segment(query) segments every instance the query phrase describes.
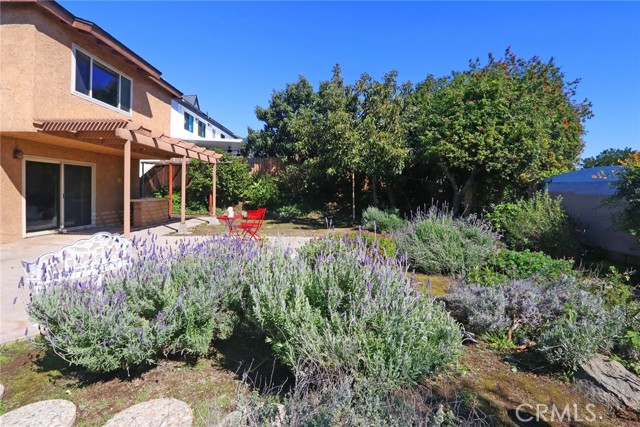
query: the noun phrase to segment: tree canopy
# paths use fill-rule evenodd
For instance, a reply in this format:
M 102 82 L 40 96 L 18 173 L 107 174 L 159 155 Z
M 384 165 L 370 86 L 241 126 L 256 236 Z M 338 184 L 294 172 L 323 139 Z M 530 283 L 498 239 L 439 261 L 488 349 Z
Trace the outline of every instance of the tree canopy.
M 578 102 L 575 98 L 578 80 L 568 81 L 552 58 L 547 63 L 534 56 L 528 60 L 519 58 L 508 48 L 503 57 L 499 59 L 490 54 L 486 63 L 471 61 L 467 70 L 442 77 L 429 76 L 417 85 L 397 83 L 397 71 L 387 72 L 379 82 L 365 72 L 352 85 L 344 82 L 339 65 L 334 66 L 331 79 L 319 83 L 317 91 L 303 76 L 283 90 L 274 92 L 267 108 L 256 107 L 256 115 L 264 124 L 260 131 L 250 129 L 246 150 L 260 156 L 278 156 L 317 182 L 335 180 L 352 185 L 352 208 L 355 204 L 355 182 L 359 178 L 363 190 L 369 190 L 373 204 L 377 204 L 377 189 L 379 185 L 387 190 L 390 205 L 394 205 L 393 187 L 401 189 L 407 205 L 418 205 L 435 199 L 451 201 L 452 210 L 456 213 L 465 201 L 478 211 L 489 203 L 519 197 L 549 176 L 575 169 L 583 148 L 584 122 L 592 116 L 590 103 L 586 100 Z M 423 190 L 412 190 L 420 181 Z
M 563 74 L 552 59 L 545 64 L 537 56 L 527 61 L 517 57 L 508 48 L 503 59 L 497 59 L 490 55 L 487 65 L 482 66 L 479 60 L 471 62 L 469 70 L 438 79 L 432 76 L 416 86 L 410 100 L 412 105 L 408 127 L 411 140 L 419 158 L 432 163 L 441 169 L 450 184 L 453 195 L 452 208 L 456 212 L 476 181 L 489 178 L 494 185 L 507 185 L 524 188 L 549 176 L 573 169 L 583 148 L 581 136 L 584 132 L 583 122 L 591 116 L 591 105 L 588 101 L 576 102 L 572 100 L 579 80 L 566 82 Z
M 588 168 L 608 166 L 618 166 L 630 156 L 634 151 L 629 147 L 622 149 L 610 148 L 604 150 L 596 156 L 583 159 L 582 164 L 583 168 Z

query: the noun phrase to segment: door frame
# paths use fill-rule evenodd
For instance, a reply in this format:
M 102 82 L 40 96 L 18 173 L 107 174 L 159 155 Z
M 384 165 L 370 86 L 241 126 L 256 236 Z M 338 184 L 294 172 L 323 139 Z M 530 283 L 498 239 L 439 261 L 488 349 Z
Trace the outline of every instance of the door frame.
M 22 189 L 21 193 L 22 229 L 22 238 L 64 232 L 64 230 L 77 230 L 87 228 L 95 227 L 96 219 L 96 164 L 94 163 L 63 159 L 25 155 L 22 161 Z M 60 227 L 56 229 L 30 232 L 26 231 L 26 161 L 57 164 L 60 166 L 60 189 L 59 193 L 60 221 Z M 91 168 L 91 224 L 68 228 L 64 228 L 64 165 L 71 165 L 82 166 Z

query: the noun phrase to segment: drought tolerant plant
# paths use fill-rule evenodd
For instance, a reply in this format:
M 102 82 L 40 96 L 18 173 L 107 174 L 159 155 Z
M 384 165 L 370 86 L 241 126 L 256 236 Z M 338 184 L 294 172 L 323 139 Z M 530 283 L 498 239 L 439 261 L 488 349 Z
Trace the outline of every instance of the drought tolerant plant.
M 563 313 L 555 319 L 553 323 L 543 330 L 538 341 L 539 349 L 549 362 L 567 369 L 575 370 L 597 353 L 609 353 L 620 338 L 624 330 L 624 322 L 619 321 L 625 317 L 622 312 L 618 310 L 607 311 L 601 298 L 581 290 L 581 295 L 575 294 L 573 299 L 565 304 Z
M 377 256 L 360 241 L 336 240 L 325 242 L 327 248 L 317 253 L 315 259 L 305 256 L 292 259 L 286 252 L 273 251 L 253 267 L 249 279 L 252 308 L 251 318 L 268 336 L 278 357 L 291 368 L 298 362 L 311 364 L 328 373 L 348 372 L 360 383 L 374 382 L 380 390 L 390 390 L 408 383 L 420 381 L 423 377 L 439 370 L 443 365 L 456 358 L 461 349 L 461 333 L 456 323 L 437 303 L 417 293 L 406 275 L 406 266 L 402 260 Z M 306 263 L 311 258 L 313 266 Z
M 573 260 L 569 259 L 555 259 L 548 256 L 541 252 L 532 252 L 527 249 L 523 251 L 514 251 L 506 249 L 502 249 L 490 257 L 484 265 L 475 269 L 466 277 L 466 281 L 472 283 L 482 285 L 493 285 L 501 283 L 507 283 L 511 280 L 516 279 L 524 279 L 531 278 L 536 281 L 551 281 L 556 280 L 565 275 L 569 275 L 573 274 Z
M 456 218 L 448 211 L 433 206 L 426 212 L 419 211 L 401 228 L 394 233 L 399 253 L 407 254 L 409 262 L 415 269 L 428 274 L 448 274 L 456 276 L 463 276 L 482 265 L 498 248 L 499 236 L 491 230 L 490 224 L 473 215 L 463 218 Z
M 492 222 L 496 230 L 504 235 L 504 241 L 508 248 L 521 251 L 527 249 L 534 251 L 540 251 L 557 258 L 578 256 L 581 252 L 578 237 L 577 227 L 561 205 L 562 197 L 552 198 L 546 191 L 536 193 L 531 199 L 522 199 L 516 202 L 497 205 L 491 213 L 487 214 L 486 218 Z
M 444 398 L 433 394 L 432 390 L 420 385 L 386 392 L 363 387 L 356 382 L 352 374 L 344 372 L 332 376 L 314 366 L 298 363 L 293 369 L 296 379 L 292 388 L 280 402 L 275 402 L 271 396 L 260 395 L 255 389 L 248 394 L 245 388 L 255 386 L 255 380 L 250 381 L 243 376 L 244 385 L 237 389 L 236 408 L 232 416 L 222 417 L 220 407 L 214 403 L 202 418 L 202 424 L 209 427 L 224 425 L 230 427 L 259 427 L 273 425 L 288 427 L 308 426 L 391 427 L 469 427 L 473 426 L 482 427 L 491 425 L 488 419 L 473 407 L 463 404 L 460 399 Z M 270 391 L 280 392 L 283 386 L 272 386 Z
M 169 246 L 158 245 L 156 236 L 134 241 L 133 267 L 99 283 L 92 277 L 81 280 L 65 280 L 47 287 L 41 292 L 33 292 L 27 310 L 31 318 L 39 324 L 43 334 L 40 345 L 53 351 L 71 364 L 82 366 L 91 371 L 106 372 L 151 364 L 162 354 L 174 353 L 200 355 L 207 353 L 212 339 L 230 336 L 236 321 L 242 292 L 241 281 L 246 260 L 256 256 L 258 249 L 251 245 L 244 245 L 232 239 L 203 239 L 196 241 L 181 241 Z
M 480 334 L 490 333 L 507 334 L 510 342 L 516 331 L 524 343 L 535 341 L 538 349 L 551 364 L 573 369 L 597 352 L 610 352 L 622 336 L 625 328 L 625 313 L 619 306 L 608 309 L 602 295 L 589 293 L 580 286 L 580 282 L 570 277 L 564 277 L 551 283 L 537 283 L 532 280 L 515 280 L 510 283 L 487 287 L 470 284 L 460 283 L 449 289 L 445 298 L 447 306 L 453 316 L 462 323 L 472 332 Z
M 370 206 L 363 212 L 362 227 L 364 230 L 382 233 L 389 233 L 401 227 L 404 223 L 403 219 L 399 217 L 397 209 L 385 211 Z

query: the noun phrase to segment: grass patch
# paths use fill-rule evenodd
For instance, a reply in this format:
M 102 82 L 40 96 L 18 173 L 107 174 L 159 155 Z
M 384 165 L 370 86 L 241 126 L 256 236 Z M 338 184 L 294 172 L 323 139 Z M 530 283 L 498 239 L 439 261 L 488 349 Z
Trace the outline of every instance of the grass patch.
M 446 276 L 429 275 L 425 274 L 415 273 L 414 278 L 416 282 L 416 289 L 422 293 L 429 293 L 435 297 L 442 297 L 454 281 L 454 280 Z

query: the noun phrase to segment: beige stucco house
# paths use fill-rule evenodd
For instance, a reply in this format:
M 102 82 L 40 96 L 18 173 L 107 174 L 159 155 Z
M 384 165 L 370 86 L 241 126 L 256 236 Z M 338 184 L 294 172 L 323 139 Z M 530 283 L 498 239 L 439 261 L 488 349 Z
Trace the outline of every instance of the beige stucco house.
M 0 9 L 0 244 L 38 234 L 82 227 L 98 227 L 123 223 L 125 235 L 129 233 L 132 204 L 139 196 L 138 159 L 198 158 L 215 164 L 218 154 L 170 136 L 171 98 L 183 96 L 178 90 L 162 79 L 158 70 L 95 24 L 76 17 L 54 1 L 1 1 Z

